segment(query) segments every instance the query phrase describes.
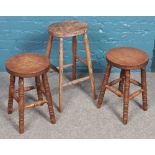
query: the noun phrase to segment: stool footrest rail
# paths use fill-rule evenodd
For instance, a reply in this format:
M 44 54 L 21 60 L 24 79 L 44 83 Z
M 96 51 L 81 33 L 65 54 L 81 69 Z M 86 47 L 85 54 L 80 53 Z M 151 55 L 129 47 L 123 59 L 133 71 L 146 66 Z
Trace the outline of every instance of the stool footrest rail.
M 75 84 L 82 82 L 89 79 L 91 77 L 87 76 L 82 78 L 81 78 L 71 81 L 67 83 L 63 84 L 63 87 L 65 87 Z
M 145 90 L 141 89 L 139 90 L 138 90 L 130 95 L 129 98 L 129 100 L 131 100 L 140 94 Z
M 47 104 L 47 100 L 45 99 L 43 100 L 38 100 L 40 101 L 33 102 L 29 104 L 24 107 L 25 109 L 28 108 L 33 108 L 37 106 L 41 106 L 45 104 L 46 102 Z
M 123 93 L 116 88 L 108 85 L 106 85 L 106 88 L 116 94 L 117 96 L 122 97 L 123 95 Z

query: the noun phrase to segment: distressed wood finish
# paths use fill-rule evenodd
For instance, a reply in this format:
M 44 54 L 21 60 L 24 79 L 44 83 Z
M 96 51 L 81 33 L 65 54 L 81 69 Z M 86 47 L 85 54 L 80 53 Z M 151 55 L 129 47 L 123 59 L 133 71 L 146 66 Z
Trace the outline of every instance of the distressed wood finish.
M 63 99 L 63 38 L 60 38 L 59 53 L 59 111 L 62 112 L 63 111 L 63 107 L 62 103 Z
M 102 104 L 104 95 L 106 90 L 106 86 L 108 83 L 109 78 L 112 65 L 111 67 L 110 63 L 108 63 L 105 74 L 104 73 L 104 78 L 102 82 L 101 87 L 100 93 L 98 98 L 97 107 L 98 108 L 100 108 Z
M 23 53 L 25 54 L 19 54 L 12 57 L 6 62 L 6 70 L 12 75 L 20 77 L 29 77 L 38 76 L 42 74 L 47 72 L 49 69 L 49 60 L 46 56 L 39 54 L 27 53 Z
M 108 85 L 106 85 L 107 90 L 108 89 L 114 93 L 118 96 L 123 96 L 123 93 L 116 88 Z
M 122 69 L 120 75 L 121 80 L 119 84 L 119 89 L 122 93 L 123 91 L 124 82 L 125 76 L 125 70 Z
M 88 69 L 90 78 L 90 83 L 92 96 L 95 101 L 96 97 L 94 82 L 94 77 L 93 72 L 91 59 L 90 52 L 89 43 L 88 38 L 86 33 L 84 33 L 84 42 L 86 54 L 87 60 Z
M 59 44 L 59 67 L 57 67 L 52 64 L 50 64 L 50 72 L 51 72 L 55 71 L 59 73 L 59 111 L 62 112 L 63 110 L 63 87 L 64 87 L 79 83 L 88 79 L 90 79 L 90 83 L 92 98 L 95 99 L 96 97 L 94 82 L 94 77 L 93 73 L 91 60 L 90 53 L 88 38 L 86 33 L 88 28 L 87 24 L 83 22 L 74 20 L 68 20 L 63 22 L 55 23 L 53 24 L 48 27 L 49 35 L 48 43 L 46 53 L 46 55 L 49 59 L 50 61 L 50 56 L 52 44 L 53 37 L 58 37 L 60 41 Z M 63 51 L 64 53 L 63 46 L 63 39 L 67 37 L 72 37 L 72 64 L 64 64 L 63 66 Z M 77 60 L 86 65 L 87 65 L 89 73 L 89 77 L 80 78 L 77 78 L 76 73 L 76 62 Z M 84 41 L 85 49 L 87 60 L 84 60 L 82 57 L 78 56 L 77 55 L 77 36 L 79 35 L 84 35 Z M 72 81 L 71 81 L 67 83 L 63 84 L 63 69 L 68 67 L 72 67 Z
M 24 133 L 24 81 L 22 77 L 19 77 L 19 81 L 18 86 L 19 84 L 19 90 L 18 88 L 19 92 L 18 90 L 19 98 L 19 132 L 20 134 Z
M 116 84 L 122 80 L 121 78 L 114 80 L 109 83 L 109 84 L 107 85 L 112 86 Z
M 143 110 L 146 111 L 147 111 L 148 106 L 147 103 L 147 88 L 146 75 L 146 68 L 145 67 L 141 69 L 141 83 L 142 83 L 141 87 L 144 91 L 142 93 L 143 106 Z
M 125 76 L 124 89 L 124 95 L 123 100 L 124 104 L 123 109 L 123 123 L 126 124 L 127 124 L 128 120 L 128 107 L 129 99 L 129 95 L 130 91 L 129 93 L 130 83 L 130 70 L 126 70 L 125 72 Z
M 8 114 L 12 113 L 13 105 L 13 99 L 14 99 L 18 102 L 19 116 L 19 133 L 24 133 L 24 110 L 27 108 L 32 108 L 37 106 L 41 106 L 46 103 L 48 104 L 48 107 L 51 121 L 53 124 L 56 123 L 53 106 L 52 103 L 52 99 L 49 86 L 47 77 L 47 73 L 49 69 L 50 64 L 48 58 L 42 55 L 41 55 L 29 53 L 25 54 L 20 54 L 10 58 L 7 62 L 6 64 L 6 68 L 10 74 L 10 84 L 9 88 L 8 107 Z M 36 88 L 37 89 L 38 101 L 32 103 L 28 105 L 24 103 L 24 93 L 25 91 L 29 91 L 34 89 Z M 24 89 L 24 78 L 28 78 L 26 77 L 34 77 L 36 86 L 32 86 L 26 87 Z M 15 76 L 19 77 L 18 86 L 18 91 L 15 91 Z M 41 83 L 40 77 L 42 77 L 42 81 Z M 45 95 L 45 99 L 44 100 L 43 95 Z M 18 93 L 18 96 L 15 94 Z M 34 67 L 32 66 L 35 65 Z
M 24 92 L 25 92 L 32 90 L 37 88 L 34 86 L 26 86 L 28 87 L 24 87 Z M 18 90 L 16 90 L 16 93 L 18 93 Z
M 52 45 L 53 37 L 50 33 L 48 40 L 48 43 L 46 51 L 46 56 L 49 60 L 50 58 L 51 51 Z
M 48 29 L 51 35 L 57 37 L 71 37 L 83 34 L 87 31 L 87 27 L 88 27 L 86 23 L 80 21 L 74 20 L 67 20 L 65 21 L 64 21 L 52 24 L 48 27 Z
M 103 79 L 99 96 L 97 104 L 97 107 L 100 108 L 102 103 L 106 88 L 108 89 L 120 97 L 123 97 L 124 106 L 123 107 L 123 123 L 126 124 L 127 124 L 128 120 L 128 108 L 129 100 L 130 100 L 139 95 L 142 93 L 143 104 L 143 108 L 145 112 L 147 109 L 147 92 L 146 73 L 146 66 L 148 62 L 148 56 L 145 52 L 135 48 L 121 47 L 119 48 L 114 48 L 107 52 L 106 54 L 106 58 L 108 63 L 106 71 Z M 108 83 L 108 80 L 110 75 L 110 71 L 112 66 L 117 67 L 121 69 L 120 78 Z M 132 69 L 141 69 L 141 83 L 133 79 L 130 79 L 130 70 Z M 137 86 L 142 87 L 140 88 L 142 89 L 138 90 L 130 95 L 130 83 L 131 83 Z M 118 89 L 114 87 L 111 87 L 114 85 L 119 82 L 119 86 Z
M 140 94 L 145 90 L 141 89 L 139 90 L 138 90 L 130 95 L 129 98 L 131 100 Z
M 82 78 L 72 81 L 71 81 L 62 85 L 64 86 L 62 87 L 66 87 L 74 84 L 79 83 L 83 81 L 85 81 L 91 78 L 88 76 Z
M 42 78 L 44 85 L 45 93 L 48 106 L 50 117 L 51 123 L 55 124 L 56 122 L 54 111 L 52 101 L 52 97 L 50 91 L 50 87 L 49 86 L 47 74 L 43 74 L 42 77 Z
M 132 69 L 140 69 L 147 64 L 149 59 L 148 60 L 148 56 L 147 53 L 141 50 L 134 48 L 125 47 L 122 47 L 118 48 L 114 48 L 107 52 L 106 55 L 107 60 L 112 64 L 110 65 L 112 65 L 119 68 L 131 70 Z
M 36 78 L 35 76 L 35 81 L 37 90 L 38 100 L 43 100 L 43 97 L 41 89 L 41 85 L 40 78 L 38 75 Z
M 15 76 L 11 75 L 10 74 L 10 80 L 9 91 L 9 95 L 8 99 L 9 97 L 8 102 L 8 114 L 11 114 L 13 110 L 13 101 L 15 90 Z
M 40 101 L 33 102 L 29 104 L 24 107 L 25 109 L 28 108 L 33 108 L 39 106 L 41 106 L 48 102 L 46 99 L 42 99 L 44 100 L 38 100 Z
M 143 85 L 139 82 L 133 79 L 130 79 L 130 83 L 131 83 L 138 86 L 142 86 Z
M 77 42 L 76 37 L 75 35 L 72 39 L 72 64 L 73 62 L 72 69 L 72 79 L 75 80 L 76 78 L 76 56 L 77 46 Z

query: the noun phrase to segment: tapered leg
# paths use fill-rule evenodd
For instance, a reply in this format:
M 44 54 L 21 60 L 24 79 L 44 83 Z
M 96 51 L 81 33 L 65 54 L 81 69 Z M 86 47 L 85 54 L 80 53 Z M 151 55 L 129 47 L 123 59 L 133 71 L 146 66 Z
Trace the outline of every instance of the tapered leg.
M 93 99 L 96 99 L 95 87 L 94 82 L 94 77 L 92 67 L 91 57 L 90 54 L 89 43 L 88 38 L 86 33 L 84 33 L 84 42 L 86 54 L 87 59 L 87 63 L 89 72 L 90 80 L 91 91 Z
M 43 100 L 43 97 L 41 87 L 40 77 L 38 75 L 36 78 L 35 76 L 35 81 L 37 90 L 38 100 Z
M 63 98 L 63 38 L 60 38 L 59 51 L 59 111 L 62 112 L 63 110 L 63 104 L 62 106 Z
M 105 93 L 106 87 L 106 83 L 107 85 L 109 78 L 112 65 L 111 67 L 110 63 L 108 63 L 105 74 L 104 73 L 104 77 L 102 83 L 100 92 L 97 104 L 97 108 L 100 108 L 102 104 L 104 95 Z
M 119 89 L 122 93 L 123 92 L 123 88 L 125 76 L 125 72 L 122 68 L 120 75 L 121 80 L 122 79 L 119 84 Z
M 146 111 L 147 111 L 148 106 L 147 103 L 147 88 L 146 75 L 146 68 L 142 68 L 144 69 L 141 69 L 141 82 L 143 91 L 142 94 L 143 106 L 143 110 Z
M 43 83 L 45 91 L 45 93 L 47 101 L 49 111 L 51 123 L 53 124 L 57 123 L 56 122 L 53 106 L 52 101 L 52 97 L 50 91 L 48 80 L 47 74 L 43 74 L 42 77 L 44 85 Z
M 75 80 L 76 78 L 76 57 L 77 43 L 76 36 L 73 36 L 72 41 L 72 64 L 73 62 L 72 69 L 72 79 Z
M 123 123 L 126 124 L 127 124 L 128 120 L 128 110 L 129 96 L 130 82 L 130 70 L 126 70 L 125 72 L 125 76 L 124 91 L 124 95 L 123 100 L 124 100 L 123 115 Z
M 48 40 L 48 43 L 46 51 L 46 55 L 50 60 L 50 56 L 52 45 L 53 37 L 50 33 Z
M 8 106 L 8 114 L 11 114 L 13 110 L 13 101 L 15 90 L 15 76 L 11 75 L 10 74 L 10 79 L 9 92 Z
M 24 133 L 24 79 L 20 77 L 19 78 L 19 91 L 18 89 L 19 97 L 19 133 L 22 133 L 20 134 Z

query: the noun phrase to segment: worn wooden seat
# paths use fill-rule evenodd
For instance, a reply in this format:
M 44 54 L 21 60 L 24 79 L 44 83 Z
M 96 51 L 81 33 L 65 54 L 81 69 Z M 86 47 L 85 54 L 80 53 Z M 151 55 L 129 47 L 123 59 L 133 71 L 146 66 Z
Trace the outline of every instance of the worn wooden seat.
M 17 102 L 19 106 L 19 132 L 22 133 L 24 132 L 24 110 L 27 108 L 33 108 L 33 107 L 42 105 L 46 103 L 48 104 L 48 106 L 50 117 L 51 123 L 56 123 L 56 122 L 52 101 L 52 97 L 50 91 L 48 80 L 47 73 L 48 72 L 50 63 L 49 64 L 49 59 L 44 56 L 40 54 L 26 53 L 22 54 L 19 54 L 12 57 L 7 60 L 6 65 L 6 69 L 10 74 L 9 98 L 8 101 L 8 113 L 11 114 L 13 110 L 13 100 L 14 98 Z M 31 90 L 36 88 L 37 89 L 38 101 L 33 102 L 29 104 L 25 104 L 24 101 L 24 92 Z M 24 78 L 28 78 L 26 77 L 35 77 L 35 79 L 36 87 L 32 86 L 26 87 L 24 89 Z M 15 81 L 16 77 L 19 77 L 19 81 L 18 84 L 19 86 L 18 90 L 15 90 Z M 18 93 L 18 96 L 15 94 Z M 44 95 L 45 97 L 42 96 Z
M 121 48 L 114 48 L 107 52 L 106 57 L 109 62 L 113 65 L 117 67 L 123 68 L 126 69 L 139 69 L 141 68 L 148 63 L 148 55 L 143 51 L 139 49 L 135 48 L 123 47 L 119 47 Z
M 52 24 L 48 27 L 49 32 L 54 36 L 57 37 L 70 37 L 79 35 L 84 34 L 87 30 L 87 24 L 83 22 L 75 20 L 70 20 L 68 21 L 69 20 L 61 22 L 60 22 Z
M 47 72 L 49 68 L 49 59 L 47 57 L 40 54 L 26 53 L 22 54 L 19 54 L 15 56 L 10 58 L 6 63 L 6 68 L 9 73 L 15 76 L 26 77 L 30 77 L 37 76 L 39 75 Z
M 86 80 L 90 80 L 91 93 L 94 100 L 96 98 L 93 72 L 91 58 L 90 54 L 89 43 L 87 35 L 87 24 L 83 22 L 74 20 L 67 20 L 69 21 L 65 21 L 53 24 L 48 27 L 49 32 L 49 36 L 46 54 L 46 55 L 50 60 L 50 56 L 52 47 L 53 38 L 55 37 L 59 37 L 59 67 L 57 67 L 52 64 L 50 66 L 50 70 L 55 71 L 59 73 L 59 109 L 61 113 L 63 111 L 63 107 L 62 103 L 63 99 L 63 88 L 71 85 L 79 83 Z M 63 58 L 64 56 L 64 47 L 63 49 L 64 43 L 64 38 L 67 37 L 72 37 L 72 63 L 70 64 L 64 64 Z M 87 60 L 83 59 L 81 56 L 77 56 L 77 36 L 79 35 L 83 35 L 83 40 L 85 48 L 86 56 Z M 81 78 L 77 78 L 76 73 L 76 62 L 79 61 L 88 67 L 89 75 Z M 65 83 L 63 83 L 63 69 L 68 67 L 72 67 L 72 81 Z
M 108 63 L 107 66 L 103 81 L 101 85 L 101 88 L 97 104 L 98 109 L 99 108 L 101 107 L 104 96 L 106 89 L 110 90 L 118 96 L 123 98 L 124 103 L 123 112 L 123 123 L 127 125 L 128 119 L 128 106 L 129 100 L 130 100 L 142 93 L 143 104 L 143 108 L 146 112 L 147 108 L 147 92 L 146 73 L 146 66 L 148 62 L 149 59 L 147 53 L 139 49 L 126 47 L 122 47 L 118 48 L 114 48 L 110 50 L 106 53 L 106 58 Z M 117 67 L 121 69 L 121 71 L 120 78 L 112 81 L 108 82 L 110 76 L 110 72 L 112 67 Z M 130 70 L 133 69 L 141 69 L 141 82 L 139 82 L 135 80 L 130 78 Z M 131 94 L 129 89 L 130 87 L 130 83 L 137 85 L 135 86 L 140 86 L 141 88 L 135 92 Z M 119 88 L 117 88 L 112 86 L 118 83 L 119 83 Z

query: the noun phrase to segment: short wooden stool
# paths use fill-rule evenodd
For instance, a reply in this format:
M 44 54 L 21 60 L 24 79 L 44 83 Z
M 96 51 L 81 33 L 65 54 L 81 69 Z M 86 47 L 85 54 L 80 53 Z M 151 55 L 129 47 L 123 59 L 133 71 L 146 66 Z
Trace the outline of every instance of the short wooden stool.
M 134 48 L 121 47 L 119 48 L 114 48 L 107 52 L 106 54 L 106 58 L 108 63 L 104 77 L 101 87 L 101 88 L 97 104 L 97 107 L 100 108 L 102 103 L 106 88 L 107 89 L 111 91 L 120 97 L 123 97 L 124 102 L 123 113 L 123 123 L 126 124 L 127 124 L 128 120 L 128 106 L 129 100 L 130 100 L 142 93 L 143 103 L 143 108 L 145 112 L 147 109 L 147 92 L 146 73 L 146 66 L 148 62 L 148 55 L 144 52 L 141 50 Z M 116 67 L 121 68 L 121 71 L 120 78 L 115 80 L 111 82 L 108 82 L 109 77 L 112 66 Z M 130 70 L 131 70 L 135 69 L 141 69 L 141 83 L 133 79 L 130 79 Z M 130 95 L 129 93 L 130 83 L 132 83 L 136 85 L 141 87 L 141 89 L 137 91 Z M 114 85 L 119 82 L 119 89 L 112 87 Z
M 24 133 L 24 111 L 26 108 L 30 108 L 42 105 L 47 102 L 49 111 L 51 123 L 56 123 L 56 121 L 53 107 L 52 102 L 52 97 L 50 91 L 47 74 L 49 67 L 50 64 L 49 59 L 44 56 L 40 54 L 24 53 L 26 54 L 19 54 L 8 59 L 6 63 L 6 69 L 10 74 L 10 83 L 9 90 L 8 109 L 8 114 L 11 114 L 13 110 L 13 100 L 14 98 L 17 102 L 19 106 L 19 131 L 20 133 Z M 24 104 L 24 91 L 28 91 L 34 89 L 34 87 L 33 86 L 24 88 L 24 78 L 29 78 L 31 77 L 35 77 L 36 89 L 37 89 L 38 101 L 30 104 Z M 17 91 L 15 91 L 15 78 L 19 76 L 19 87 Z M 42 83 L 40 80 L 41 76 L 42 78 Z M 43 98 L 43 93 L 45 96 L 45 98 Z M 18 96 L 16 96 L 16 93 L 18 93 Z
M 86 80 L 90 79 L 91 92 L 92 94 L 93 99 L 95 99 L 96 94 L 95 96 L 94 78 L 93 74 L 91 58 L 90 53 L 89 44 L 87 34 L 87 24 L 80 21 L 72 20 L 68 20 L 70 21 L 65 21 L 53 24 L 48 27 L 49 32 L 49 36 L 47 50 L 46 55 L 50 60 L 50 56 L 52 45 L 52 43 L 53 37 L 57 37 L 60 39 L 59 48 L 59 67 L 55 67 L 55 66 L 51 64 L 51 68 L 59 73 L 59 109 L 61 113 L 63 109 L 62 100 L 63 102 L 63 88 L 70 85 L 79 83 Z M 63 64 L 63 38 L 65 38 L 66 37 L 72 37 L 72 64 Z M 85 60 L 81 57 L 76 55 L 77 45 L 77 40 L 76 36 L 78 36 L 79 35 L 84 35 L 84 42 L 87 60 L 88 61 Z M 78 60 L 82 63 L 88 66 L 89 74 L 90 75 L 79 79 L 76 79 L 76 61 Z M 74 80 L 64 84 L 63 83 L 63 69 L 72 66 L 72 78 Z

